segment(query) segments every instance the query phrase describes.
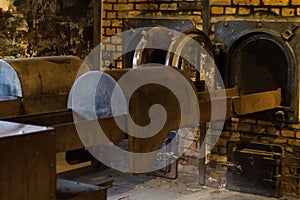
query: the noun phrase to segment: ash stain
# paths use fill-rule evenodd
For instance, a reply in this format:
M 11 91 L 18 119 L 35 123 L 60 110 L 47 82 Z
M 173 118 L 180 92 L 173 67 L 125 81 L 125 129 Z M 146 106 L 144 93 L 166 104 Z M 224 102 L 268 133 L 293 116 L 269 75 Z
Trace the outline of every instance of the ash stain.
M 19 58 L 41 56 L 68 55 L 74 55 L 83 58 L 90 52 L 92 46 L 93 38 L 91 32 L 93 24 L 93 13 L 91 0 L 84 1 L 78 0 L 37 0 L 35 1 L 11 0 L 7 10 L 3 10 L 0 6 L 0 58 Z

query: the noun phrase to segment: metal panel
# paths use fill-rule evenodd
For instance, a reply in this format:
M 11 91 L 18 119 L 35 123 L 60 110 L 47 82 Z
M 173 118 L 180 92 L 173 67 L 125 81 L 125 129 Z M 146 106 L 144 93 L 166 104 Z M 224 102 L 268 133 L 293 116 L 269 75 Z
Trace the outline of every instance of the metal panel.
M 55 199 L 55 139 L 54 130 L 50 128 L 33 126 L 6 122 L 0 122 L 1 131 L 0 146 L 0 199 L 20 200 L 47 199 Z
M 281 175 L 280 173 L 282 165 L 283 151 L 283 147 L 276 145 L 262 144 L 258 143 L 242 142 L 229 142 L 228 158 L 229 164 L 227 164 L 229 167 L 227 176 L 228 180 L 227 189 L 245 192 L 267 196 L 273 196 L 280 197 L 280 191 Z
M 19 98 L 6 98 L 0 97 L 0 118 L 5 117 L 16 116 L 22 114 L 21 99 Z
M 256 20 L 231 20 L 218 22 L 215 26 L 215 39 L 217 43 L 223 44 L 226 58 L 222 64 L 224 75 L 224 82 L 229 88 L 237 85 L 241 88 L 240 94 L 245 94 L 261 92 L 281 88 L 281 106 L 285 107 L 280 109 L 284 115 L 284 121 L 289 122 L 299 122 L 299 75 L 298 71 L 299 65 L 298 58 L 300 55 L 299 47 L 300 36 L 299 31 L 300 21 L 296 19 L 285 21 L 281 19 L 273 19 L 264 19 L 264 21 Z M 270 119 L 270 116 L 275 114 L 277 110 L 262 113 L 256 117 Z
M 233 106 L 235 114 L 239 115 L 243 115 L 256 112 L 263 111 L 279 107 L 281 102 L 281 91 L 279 88 L 278 90 L 265 92 L 258 93 L 234 97 L 232 100 L 233 102 Z
M 122 30 L 125 31 L 143 27 L 144 28 L 148 27 L 150 30 L 150 27 L 156 27 L 158 26 L 163 27 L 180 32 L 182 32 L 186 30 L 194 28 L 195 26 L 194 22 L 192 20 L 184 18 L 178 18 L 171 17 L 167 18 L 151 18 L 147 19 L 143 18 L 136 18 L 126 19 L 123 21 Z M 132 34 L 127 38 L 123 38 L 124 43 L 123 47 L 123 51 L 126 52 L 130 50 L 133 52 L 129 52 L 123 55 L 123 68 L 131 68 L 132 66 L 132 61 L 134 53 L 134 51 L 143 36 L 141 32 L 139 31 L 132 31 Z
M 6 118 L 5 120 L 22 123 L 26 123 L 45 126 L 51 126 L 55 128 L 56 136 L 56 152 L 63 152 L 71 150 L 79 149 L 84 147 L 78 135 L 73 119 L 71 110 L 64 110 L 60 111 L 48 113 L 28 115 L 11 118 Z M 108 118 L 104 119 L 100 119 L 98 120 L 106 134 L 110 139 L 113 142 L 123 139 L 126 137 L 124 132 L 118 128 L 115 122 L 114 118 Z M 126 123 L 126 116 L 119 116 L 118 121 Z M 84 123 L 93 125 L 93 121 L 85 121 L 79 123 Z
M 82 61 L 82 60 L 74 56 L 55 56 L 53 57 L 30 58 L 16 59 L 10 59 L 4 60 L 6 64 L 10 66 L 14 70 L 17 75 L 14 79 L 16 79 L 20 82 L 22 93 L 21 92 L 23 110 L 24 114 L 38 113 L 47 112 L 65 109 L 67 104 L 68 94 L 75 79 Z M 0 88 L 0 90 L 4 90 L 4 88 Z

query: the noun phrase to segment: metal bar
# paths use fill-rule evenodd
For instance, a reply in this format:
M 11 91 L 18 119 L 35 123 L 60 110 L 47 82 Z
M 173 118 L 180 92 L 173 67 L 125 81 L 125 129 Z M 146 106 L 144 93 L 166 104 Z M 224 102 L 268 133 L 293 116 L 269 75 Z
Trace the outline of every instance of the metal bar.
M 211 16 L 210 15 L 210 7 L 209 0 L 203 0 L 202 16 L 203 22 L 203 31 L 208 37 L 210 34 L 210 30 L 211 26 L 210 21 Z
M 78 135 L 75 124 L 73 121 L 73 118 L 71 110 L 65 110 L 61 111 L 31 115 L 19 116 L 20 117 L 7 118 L 3 120 L 29 124 L 48 126 L 51 126 L 55 128 L 56 136 L 56 152 L 63 152 L 71 150 L 79 149 L 84 147 Z M 113 142 L 126 138 L 125 133 L 119 129 L 115 122 L 115 118 L 107 118 L 103 119 L 99 119 L 98 121 L 102 128 L 105 132 L 107 137 Z M 79 123 L 85 123 L 85 126 L 92 125 L 95 121 L 85 121 Z M 126 116 L 119 116 L 117 120 L 121 120 L 125 123 L 127 119 Z
M 93 23 L 94 28 L 93 31 L 93 43 L 94 49 L 100 43 L 101 37 L 101 31 L 102 33 L 101 26 L 101 15 L 100 11 L 102 6 L 102 0 L 93 0 L 93 18 L 94 16 Z
M 206 131 L 206 123 L 201 123 L 199 129 L 200 127 L 200 135 L 199 142 L 200 140 L 201 149 L 202 151 L 200 152 L 199 165 L 199 172 L 198 183 L 201 185 L 205 185 L 206 175 L 206 166 L 205 164 L 206 160 L 204 155 L 206 155 L 205 149 L 206 141 L 205 143 Z M 201 156 L 202 155 L 204 156 Z
M 96 64 L 94 66 L 90 66 L 91 68 L 91 70 L 98 70 L 100 69 L 101 59 L 101 47 L 98 47 L 101 41 L 102 29 L 101 13 L 100 11 L 102 8 L 102 0 L 93 0 L 93 18 L 94 16 L 93 23 L 93 41 L 94 51 L 96 51 L 98 56 L 93 56 L 91 57 L 95 60 L 92 62 Z
M 71 122 L 72 123 L 63 124 L 54 126 L 56 133 L 56 152 L 63 152 L 82 148 L 86 147 L 82 143 L 80 138 L 78 135 L 76 128 L 75 123 Z M 111 142 L 115 142 L 126 138 L 126 136 L 124 132 L 116 125 L 115 120 L 114 118 L 106 118 L 104 119 L 99 119 L 98 122 L 100 125 L 102 129 Z M 94 126 L 95 122 L 96 121 L 84 121 L 78 123 L 84 123 L 84 126 Z M 120 121 L 123 120 L 125 124 L 127 119 L 126 116 L 120 116 L 118 120 Z M 99 141 L 99 145 L 100 143 L 102 141 Z
M 15 117 L 8 117 L 2 118 L 2 120 L 7 121 L 22 123 L 38 125 L 43 126 L 52 126 L 66 123 L 73 122 L 73 118 L 72 111 L 70 110 L 63 110 L 59 111 L 51 112 L 35 114 L 26 115 L 22 115 Z M 0 102 L 0 108 L 2 104 L 4 106 L 5 106 L 5 102 Z
M 243 115 L 257 112 L 271 109 L 279 107 L 281 102 L 281 89 L 276 90 L 258 93 L 250 94 L 234 97 L 232 99 L 233 105 L 232 105 L 234 113 L 237 115 Z

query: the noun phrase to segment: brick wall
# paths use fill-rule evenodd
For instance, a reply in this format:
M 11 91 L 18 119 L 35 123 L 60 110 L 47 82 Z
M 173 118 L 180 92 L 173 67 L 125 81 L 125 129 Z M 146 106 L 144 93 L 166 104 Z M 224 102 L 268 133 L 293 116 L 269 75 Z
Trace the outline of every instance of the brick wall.
M 300 15 L 299 10 L 300 12 L 300 1 L 296 0 L 212 0 L 211 2 L 210 0 L 211 6 L 211 12 L 213 16 L 225 15 L 229 16 L 231 15 L 235 16 L 239 15 L 243 16 L 252 14 L 256 12 L 262 11 L 267 12 L 272 12 L 278 15 L 285 17 L 289 17 L 298 16 Z
M 300 15 L 300 1 L 296 0 L 214 0 L 210 1 L 211 11 L 211 20 L 212 24 L 220 20 L 229 19 L 244 18 L 251 17 L 262 18 L 260 17 L 281 16 L 282 18 L 299 17 Z M 212 25 L 212 31 L 214 28 Z
M 284 156 L 282 170 L 282 193 L 286 196 L 300 196 L 300 125 L 276 124 L 272 122 L 251 119 L 235 118 L 226 122 L 220 138 L 211 133 L 206 141 L 208 145 L 212 145 L 217 142 L 207 158 L 206 184 L 215 187 L 224 188 L 227 180 L 227 167 L 221 164 L 227 162 L 227 142 L 232 140 L 237 141 L 260 142 L 268 144 L 276 144 L 282 146 L 284 150 Z M 102 40 L 122 31 L 122 20 L 129 18 L 144 18 L 179 17 L 186 17 L 194 21 L 198 29 L 202 29 L 202 1 L 192 0 L 163 0 L 159 1 L 151 0 L 104 0 L 103 11 L 102 15 L 103 19 Z M 210 0 L 211 28 L 213 34 L 214 28 L 214 23 L 220 20 L 256 18 L 268 18 L 274 16 L 279 16 L 286 19 L 300 16 L 300 1 L 295 0 Z M 191 130 L 187 129 L 181 131 L 182 137 L 178 148 L 186 150 L 178 161 L 179 178 L 191 181 L 198 181 L 199 177 L 199 155 L 200 151 L 199 130 L 196 138 L 190 136 Z M 108 59 L 112 57 L 114 52 L 121 52 L 121 46 L 106 46 L 108 54 L 103 57 Z M 121 59 L 113 64 L 116 67 L 122 67 Z M 185 145 L 191 142 L 192 145 Z
M 210 185 L 220 187 L 220 183 L 227 181 L 227 168 L 221 164 L 227 161 L 227 142 L 231 140 L 266 143 L 267 144 L 274 144 L 282 146 L 284 150 L 284 155 L 282 167 L 282 194 L 287 197 L 287 196 L 300 197 L 300 161 L 299 157 L 300 145 L 300 140 L 299 125 L 280 124 L 271 122 L 252 119 L 235 118 L 230 121 L 226 122 L 224 129 L 220 138 L 208 157 L 206 183 Z M 211 14 L 212 32 L 214 29 L 213 24 L 219 20 L 230 19 L 247 19 L 252 18 L 266 19 L 273 16 L 279 16 L 284 19 L 299 17 L 300 13 L 300 1 L 294 0 L 214 0 L 209 2 L 211 3 Z
M 175 17 L 182 17 L 187 18 L 193 20 L 197 28 L 202 29 L 202 20 L 201 15 L 202 5 L 202 1 L 196 0 L 189 1 L 183 0 L 162 0 L 158 1 L 154 0 L 104 0 L 102 17 L 103 21 L 102 22 L 103 26 L 102 33 L 102 41 L 104 41 L 108 38 L 122 31 L 122 20 L 130 18 L 152 18 Z M 107 45 L 105 53 L 103 56 L 104 63 L 107 60 L 111 60 L 115 52 L 120 53 L 121 49 L 120 45 Z M 121 58 L 116 60 L 111 66 L 120 68 L 122 67 Z
M 225 126 L 220 138 L 208 157 L 209 161 L 207 168 L 207 184 L 214 186 L 219 186 L 214 182 L 210 182 L 211 178 L 216 179 L 220 182 L 226 182 L 227 168 L 221 164 L 227 162 L 227 141 L 238 141 L 257 142 L 267 144 L 273 144 L 281 146 L 284 150 L 284 154 L 282 166 L 281 188 L 283 196 L 287 197 L 289 196 L 300 197 L 300 184 L 299 180 L 300 174 L 300 156 L 299 158 L 300 150 L 300 128 L 299 124 L 292 125 L 282 124 L 279 125 L 272 122 L 252 119 L 234 118 L 230 121 L 226 122 Z

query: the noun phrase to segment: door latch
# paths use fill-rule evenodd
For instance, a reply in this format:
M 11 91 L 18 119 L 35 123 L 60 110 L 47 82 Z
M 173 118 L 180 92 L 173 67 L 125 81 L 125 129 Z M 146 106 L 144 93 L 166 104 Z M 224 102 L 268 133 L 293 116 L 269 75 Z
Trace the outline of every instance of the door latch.
M 227 167 L 228 169 L 236 172 L 236 174 L 241 174 L 243 173 L 243 169 L 242 165 L 238 165 L 230 162 L 225 162 L 227 163 L 222 163 L 219 165 Z

